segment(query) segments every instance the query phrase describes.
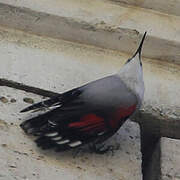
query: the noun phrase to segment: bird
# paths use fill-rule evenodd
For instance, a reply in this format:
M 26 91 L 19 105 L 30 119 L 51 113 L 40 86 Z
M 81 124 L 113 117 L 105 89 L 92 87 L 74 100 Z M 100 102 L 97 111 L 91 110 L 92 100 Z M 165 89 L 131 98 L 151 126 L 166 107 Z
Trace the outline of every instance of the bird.
M 36 116 L 26 120 L 19 125 L 28 135 L 32 135 L 36 137 L 35 141 L 38 146 L 43 149 L 53 149 L 56 151 L 64 151 L 84 146 L 89 144 L 92 149 L 97 153 L 104 153 L 108 149 L 102 149 L 100 145 L 103 143 L 117 132 L 126 120 L 139 110 L 142 104 L 145 90 L 143 76 L 142 57 L 142 48 L 147 32 L 145 32 L 139 45 L 133 56 L 126 61 L 126 62 L 118 72 L 112 75 L 93 81 L 81 86 L 57 95 L 46 100 L 34 104 L 20 111 L 22 113 L 30 111 L 40 111 L 45 109 L 46 111 Z

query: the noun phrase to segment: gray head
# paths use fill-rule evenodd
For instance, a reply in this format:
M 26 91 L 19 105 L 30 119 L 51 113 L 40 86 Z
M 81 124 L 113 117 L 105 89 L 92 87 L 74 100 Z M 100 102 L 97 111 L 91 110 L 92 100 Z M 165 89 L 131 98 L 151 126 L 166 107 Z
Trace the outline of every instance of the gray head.
M 145 39 L 146 35 L 146 32 L 145 32 L 139 46 L 133 56 L 129 59 L 127 61 L 117 74 L 126 85 L 127 87 L 139 97 L 140 101 L 141 102 L 143 98 L 144 94 L 144 87 L 143 74 L 141 58 L 141 54 L 143 43 Z
M 140 65 L 142 66 L 141 57 L 142 47 L 146 36 L 147 32 L 145 32 L 139 46 L 134 54 L 131 58 L 127 60 L 125 64 L 129 63 L 130 62 L 134 59 L 138 58 L 139 60 Z

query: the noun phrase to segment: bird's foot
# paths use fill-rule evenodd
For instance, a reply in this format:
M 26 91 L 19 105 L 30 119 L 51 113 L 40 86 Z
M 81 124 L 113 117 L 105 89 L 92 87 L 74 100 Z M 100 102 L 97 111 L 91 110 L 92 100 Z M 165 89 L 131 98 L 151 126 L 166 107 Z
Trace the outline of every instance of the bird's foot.
M 90 151 L 98 154 L 102 154 L 109 153 L 110 152 L 113 157 L 115 151 L 118 150 L 119 150 L 120 146 L 119 144 L 113 145 L 105 145 L 104 143 L 102 144 L 93 144 L 89 145 L 89 149 L 92 150 Z
M 92 144 L 90 145 L 89 146 L 89 147 L 92 153 L 93 152 L 94 152 L 98 154 L 104 154 L 111 151 L 113 154 L 114 149 L 113 145 L 109 145 L 107 146 L 104 144 Z
M 75 158 L 81 153 L 83 149 L 80 147 L 78 148 L 73 150 L 73 158 Z

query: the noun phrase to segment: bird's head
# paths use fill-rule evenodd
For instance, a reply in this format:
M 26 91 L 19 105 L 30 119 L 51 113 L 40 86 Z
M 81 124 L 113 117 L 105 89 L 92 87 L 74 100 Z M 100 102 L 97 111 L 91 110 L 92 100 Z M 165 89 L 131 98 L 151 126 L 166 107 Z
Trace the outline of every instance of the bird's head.
M 139 46 L 134 54 L 131 58 L 127 60 L 125 64 L 132 63 L 134 63 L 134 61 L 139 61 L 137 62 L 141 65 L 139 66 L 142 66 L 141 56 L 142 48 L 144 42 L 147 32 L 145 32 Z

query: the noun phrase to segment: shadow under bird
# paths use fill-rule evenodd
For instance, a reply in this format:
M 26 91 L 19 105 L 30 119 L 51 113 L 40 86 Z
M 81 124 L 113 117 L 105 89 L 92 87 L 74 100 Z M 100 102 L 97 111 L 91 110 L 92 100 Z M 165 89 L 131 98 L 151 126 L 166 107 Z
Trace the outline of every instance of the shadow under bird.
M 27 133 L 38 137 L 35 141 L 37 145 L 44 149 L 48 149 L 52 148 L 58 151 L 63 151 L 81 146 L 87 144 L 92 144 L 95 152 L 100 153 L 105 151 L 96 147 L 100 144 L 116 133 L 126 120 L 134 114 L 141 106 L 144 94 L 144 89 L 143 72 L 141 58 L 141 53 L 144 40 L 146 36 L 146 31 L 136 52 L 124 65 L 116 74 L 99 79 L 82 86 L 63 93 L 44 101 L 37 103 L 22 110 L 21 112 L 25 112 L 33 110 L 37 111 L 38 110 L 47 109 L 47 111 L 42 114 L 25 121 L 19 126 Z

